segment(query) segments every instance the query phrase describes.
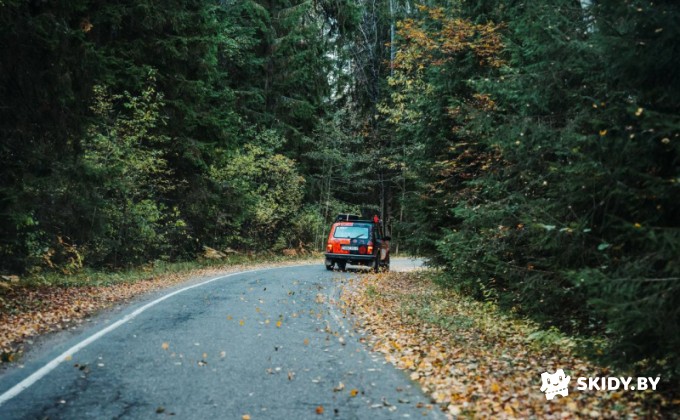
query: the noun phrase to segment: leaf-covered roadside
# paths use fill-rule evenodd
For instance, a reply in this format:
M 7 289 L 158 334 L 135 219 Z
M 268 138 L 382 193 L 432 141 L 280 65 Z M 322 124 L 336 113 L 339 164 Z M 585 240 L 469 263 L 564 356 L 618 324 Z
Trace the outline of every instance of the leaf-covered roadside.
M 360 327 L 368 336 L 373 350 L 384 354 L 387 361 L 408 372 L 444 411 L 455 416 L 490 418 L 525 418 L 529 417 L 562 418 L 587 416 L 611 418 L 644 416 L 657 417 L 668 415 L 676 407 L 659 393 L 574 391 L 566 397 L 547 401 L 540 389 L 542 372 L 563 368 L 574 377 L 630 376 L 626 373 L 599 367 L 575 355 L 573 341 L 554 332 L 541 332 L 534 324 L 502 313 L 493 305 L 481 303 L 436 286 L 427 272 L 370 275 L 356 279 L 344 286 L 342 297 L 343 305 L 358 318 Z
M 75 327 L 88 317 L 103 309 L 125 302 L 140 295 L 176 285 L 189 279 L 240 271 L 247 268 L 253 269 L 253 265 L 239 265 L 209 267 L 162 274 L 150 274 L 147 278 L 136 281 L 125 281 L 114 283 L 94 283 L 90 285 L 84 284 L 76 286 L 64 284 L 50 285 L 36 285 L 26 284 L 0 288 L 0 363 L 16 361 L 37 336 L 50 332 Z M 277 262 L 276 265 L 295 264 L 301 260 L 292 260 L 288 262 Z M 256 266 L 262 268 L 274 264 L 264 263 Z

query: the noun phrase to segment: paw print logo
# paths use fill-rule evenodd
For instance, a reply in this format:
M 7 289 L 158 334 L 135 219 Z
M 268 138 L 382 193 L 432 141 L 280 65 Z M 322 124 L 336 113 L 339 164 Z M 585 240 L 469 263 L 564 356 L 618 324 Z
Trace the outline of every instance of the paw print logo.
M 557 394 L 565 398 L 568 394 L 568 386 L 571 378 L 564 373 L 563 369 L 559 369 L 553 374 L 545 372 L 541 374 L 542 384 L 540 390 L 545 393 L 547 400 L 552 400 Z

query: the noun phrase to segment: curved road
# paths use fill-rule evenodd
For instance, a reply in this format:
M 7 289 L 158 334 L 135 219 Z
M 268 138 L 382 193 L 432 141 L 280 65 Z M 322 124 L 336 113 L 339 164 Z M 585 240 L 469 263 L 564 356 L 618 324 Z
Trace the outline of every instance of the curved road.
M 95 318 L 92 327 L 76 334 L 63 333 L 47 338 L 46 343 L 29 353 L 24 367 L 11 369 L 0 377 L 0 419 L 46 419 L 115 418 L 240 419 L 247 414 L 252 419 L 290 419 L 323 418 L 359 419 L 443 417 L 436 409 L 428 410 L 421 405 L 430 401 L 402 372 L 385 363 L 382 356 L 370 353 L 351 329 L 350 323 L 331 302 L 338 294 L 340 280 L 363 274 L 360 270 L 344 273 L 326 271 L 322 264 L 254 270 L 212 278 L 196 279 L 180 287 L 149 296 L 116 313 L 107 313 Z M 420 265 L 419 261 L 394 259 L 393 269 L 408 269 Z

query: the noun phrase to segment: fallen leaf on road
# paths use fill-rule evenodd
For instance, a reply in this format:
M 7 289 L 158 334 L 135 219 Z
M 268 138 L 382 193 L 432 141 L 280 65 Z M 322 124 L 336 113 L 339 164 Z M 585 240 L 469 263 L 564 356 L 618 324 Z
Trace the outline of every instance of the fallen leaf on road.
M 333 389 L 334 392 L 339 392 L 343 390 L 344 390 L 345 386 L 342 382 L 339 382 L 338 386 L 337 386 L 334 388 Z
M 356 397 L 359 391 L 357 389 L 353 389 L 351 390 L 350 391 L 350 396 L 352 397 Z
M 305 338 L 303 342 L 305 346 L 309 345 L 309 339 Z
M 164 350 L 168 350 L 169 346 L 170 345 L 166 342 L 163 342 L 162 345 L 162 349 Z
M 316 410 L 316 414 L 320 415 L 324 413 L 324 407 L 320 405 L 318 407 L 317 405 L 315 412 Z

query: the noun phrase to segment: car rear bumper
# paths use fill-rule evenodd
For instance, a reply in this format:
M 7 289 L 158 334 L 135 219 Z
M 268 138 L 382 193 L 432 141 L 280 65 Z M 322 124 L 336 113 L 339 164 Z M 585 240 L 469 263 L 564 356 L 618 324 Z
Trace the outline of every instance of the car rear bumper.
M 365 255 L 349 254 L 345 254 L 325 253 L 326 262 L 342 262 L 350 264 L 358 264 L 365 265 L 374 261 L 375 259 L 375 255 Z

